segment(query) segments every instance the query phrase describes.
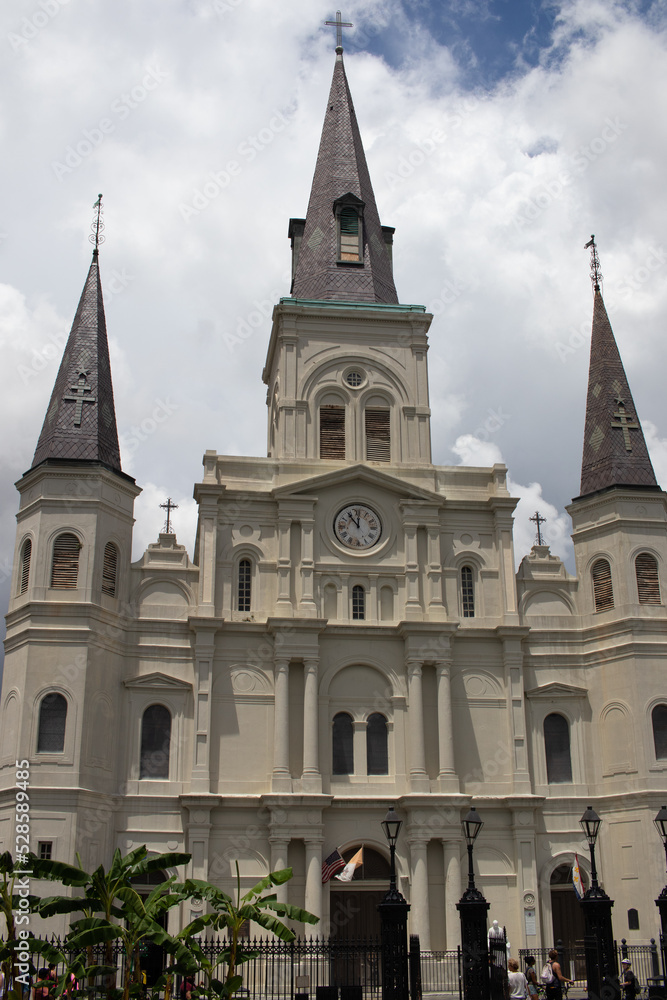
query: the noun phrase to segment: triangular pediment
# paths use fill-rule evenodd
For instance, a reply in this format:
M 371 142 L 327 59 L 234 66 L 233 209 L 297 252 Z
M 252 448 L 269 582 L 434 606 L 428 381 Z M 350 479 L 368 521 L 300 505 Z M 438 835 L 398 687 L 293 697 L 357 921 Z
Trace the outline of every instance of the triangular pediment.
M 168 690 L 174 692 L 192 691 L 191 684 L 169 676 L 159 672 L 152 672 L 152 673 L 129 679 L 124 681 L 124 685 L 128 688 L 134 689 L 155 690 Z
M 532 689 L 525 692 L 526 697 L 533 699 L 576 698 L 583 698 L 588 696 L 588 689 L 567 684 L 560 682 L 552 682 Z
M 273 496 L 277 499 L 297 498 L 309 494 L 315 493 L 331 487 L 346 483 L 366 483 L 395 494 L 404 499 L 418 500 L 440 505 L 445 504 L 445 498 L 438 493 L 418 487 L 404 480 L 363 464 L 357 464 L 346 468 L 336 470 L 279 487 L 273 491 Z

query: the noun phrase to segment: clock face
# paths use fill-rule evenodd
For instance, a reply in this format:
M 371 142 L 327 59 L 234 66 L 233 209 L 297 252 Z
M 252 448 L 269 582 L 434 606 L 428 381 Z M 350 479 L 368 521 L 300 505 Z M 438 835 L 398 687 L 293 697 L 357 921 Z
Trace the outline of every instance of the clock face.
M 382 528 L 380 517 L 373 509 L 363 504 L 351 504 L 342 508 L 337 514 L 334 520 L 334 532 L 336 537 L 342 544 L 351 549 L 368 549 L 377 543 L 381 536 Z

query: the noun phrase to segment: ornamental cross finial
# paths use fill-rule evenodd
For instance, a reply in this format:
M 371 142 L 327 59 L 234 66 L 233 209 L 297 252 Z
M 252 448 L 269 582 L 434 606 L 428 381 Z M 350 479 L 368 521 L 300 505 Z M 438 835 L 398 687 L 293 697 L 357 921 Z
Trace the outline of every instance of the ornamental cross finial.
M 548 520 L 540 515 L 539 511 L 536 511 L 534 516 L 528 519 L 535 523 L 537 530 L 536 539 L 538 547 L 544 544 L 542 537 L 541 530 L 541 525 Z
M 336 21 L 326 21 L 325 24 L 331 26 L 336 26 L 336 52 L 343 53 L 342 38 L 342 27 L 353 27 L 352 23 L 342 21 L 342 16 L 340 11 L 336 11 Z
M 89 237 L 89 241 L 94 244 L 95 250 L 95 254 L 97 254 L 100 244 L 105 241 L 105 236 L 103 235 L 104 225 L 102 218 L 103 205 L 102 200 L 102 194 L 100 193 L 97 200 L 92 207 L 97 211 L 91 224 L 92 233 Z
M 170 515 L 172 510 L 178 509 L 178 505 L 172 502 L 169 496 L 165 503 L 160 504 L 160 508 L 167 510 L 167 515 L 165 524 L 164 533 L 168 534 L 172 534 L 171 521 Z
M 600 291 L 600 283 L 603 277 L 600 268 L 600 262 L 595 241 L 595 236 L 592 234 L 590 241 L 583 248 L 591 250 L 590 269 L 590 275 L 593 285 L 594 291 Z
M 639 425 L 637 421 L 633 421 L 631 416 L 627 412 L 625 408 L 624 402 L 620 397 L 616 397 L 616 401 L 618 408 L 612 415 L 618 422 L 611 421 L 611 428 L 621 428 L 623 433 L 625 447 L 628 452 L 632 452 L 632 445 L 629 430 L 639 430 Z

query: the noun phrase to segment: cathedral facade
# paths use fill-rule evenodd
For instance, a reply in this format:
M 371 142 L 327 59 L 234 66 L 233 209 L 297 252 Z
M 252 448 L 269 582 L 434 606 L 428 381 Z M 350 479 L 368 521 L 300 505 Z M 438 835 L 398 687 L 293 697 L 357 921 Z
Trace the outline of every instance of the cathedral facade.
M 30 470 L 22 477 L 2 694 L 0 849 L 13 851 L 15 761 L 29 761 L 32 851 L 92 869 L 134 846 L 191 852 L 191 874 L 231 890 L 236 863 L 247 886 L 274 868 L 293 866 L 295 878 L 279 892 L 322 918 L 307 934 L 363 935 L 376 928 L 375 904 L 385 891 L 388 849 L 379 824 L 392 803 L 404 822 L 397 849 L 399 887 L 410 903 L 410 929 L 427 949 L 454 948 L 461 940 L 457 904 L 467 881 L 461 821 L 473 802 L 486 824 L 475 846 L 476 879 L 515 950 L 575 941 L 583 932 L 569 873 L 577 854 L 585 883 L 590 869 L 578 819 L 591 803 L 603 820 L 598 847 L 602 883 L 614 901 L 615 936 L 642 944 L 658 934 L 655 900 L 663 884 L 662 851 L 651 821 L 665 799 L 667 771 L 667 504 L 656 481 L 597 280 L 581 488 L 571 507 L 576 577 L 541 544 L 514 571 L 512 499 L 504 468 L 444 467 L 431 464 L 427 336 L 432 317 L 422 306 L 399 303 L 392 272 L 393 230 L 380 222 L 339 45 L 306 219 L 290 219 L 293 288 L 275 307 L 264 372 L 268 412 L 268 457 L 234 457 L 207 450 L 195 492 L 199 513 L 193 558 L 169 531 L 132 564 L 133 502 L 141 490 L 121 468 L 97 249 L 86 281 Z M 347 860 L 362 847 L 364 862 L 351 883 L 322 882 L 322 862 L 336 847 Z M 175 927 L 198 910 L 170 914 Z

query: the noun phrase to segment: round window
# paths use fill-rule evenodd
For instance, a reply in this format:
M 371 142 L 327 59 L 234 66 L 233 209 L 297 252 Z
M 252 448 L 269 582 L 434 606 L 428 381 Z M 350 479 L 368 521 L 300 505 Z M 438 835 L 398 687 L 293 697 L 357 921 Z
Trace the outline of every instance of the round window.
M 364 374 L 359 370 L 350 370 L 345 376 L 345 382 L 351 387 L 358 387 L 364 382 Z

